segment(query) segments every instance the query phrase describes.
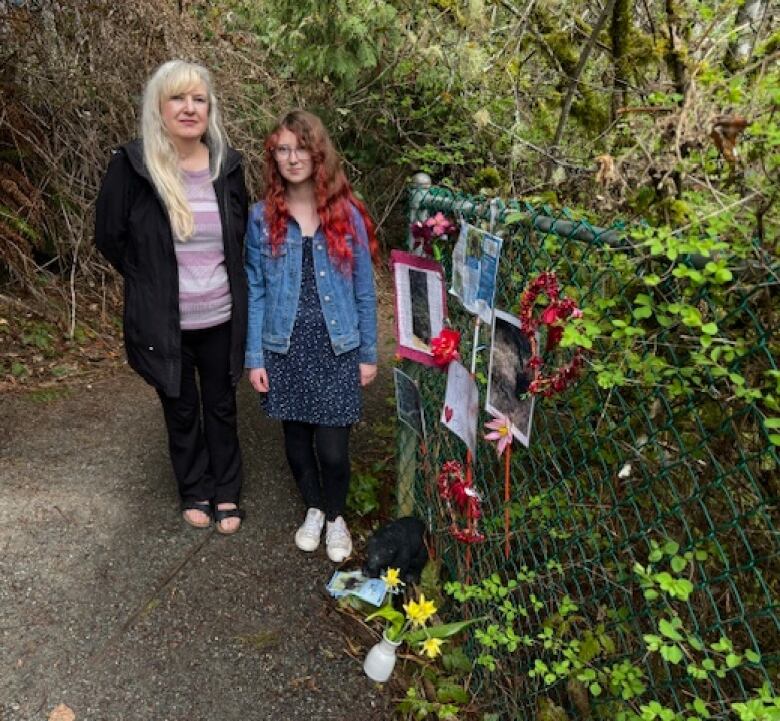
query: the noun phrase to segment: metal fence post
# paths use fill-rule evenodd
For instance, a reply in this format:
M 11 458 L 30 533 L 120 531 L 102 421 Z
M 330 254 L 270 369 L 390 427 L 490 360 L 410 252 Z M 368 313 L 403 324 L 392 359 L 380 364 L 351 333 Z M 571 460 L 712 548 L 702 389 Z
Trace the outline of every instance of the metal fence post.
M 419 440 L 413 430 L 403 423 L 398 422 L 398 446 L 399 450 L 398 463 L 397 510 L 397 517 L 409 516 L 413 514 L 415 503 L 415 482 L 417 471 L 417 452 Z M 410 363 L 410 367 L 405 372 L 417 381 L 418 370 L 415 363 Z
M 414 509 L 414 492 L 417 467 L 417 458 L 418 440 L 414 432 L 403 423 L 399 423 L 398 438 L 398 466 L 397 511 L 399 517 L 411 515 Z M 407 221 L 407 249 L 411 252 L 414 246 L 414 241 L 411 231 L 411 224 L 415 221 L 428 216 L 428 212 L 419 209 L 432 184 L 432 179 L 427 173 L 419 172 L 412 176 L 409 200 L 409 215 Z M 416 364 L 412 363 L 406 372 L 416 381 L 419 374 L 419 369 Z
M 409 203 L 409 221 L 407 231 L 407 250 L 412 253 L 414 246 L 414 239 L 411 233 L 411 223 L 417 220 L 428 218 L 428 210 L 420 211 L 420 207 L 424 199 L 432 185 L 432 178 L 426 173 L 422 172 L 418 172 L 411 178 L 411 185 Z

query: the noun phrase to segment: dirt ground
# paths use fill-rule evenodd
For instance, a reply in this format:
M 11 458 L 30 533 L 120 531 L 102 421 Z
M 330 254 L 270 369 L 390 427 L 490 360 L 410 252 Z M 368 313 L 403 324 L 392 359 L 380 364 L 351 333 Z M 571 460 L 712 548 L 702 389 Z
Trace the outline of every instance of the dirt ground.
M 126 368 L 108 377 L 72 388 L 62 397 L 5 394 L 0 400 L 0 686 L 0 721 L 44 720 L 60 702 L 74 710 L 77 721 L 182 721 L 278 719 L 285 721 L 391 719 L 389 695 L 363 675 L 361 663 L 367 647 L 353 648 L 344 635 L 350 623 L 334 607 L 324 588 L 334 569 L 322 548 L 310 555 L 295 550 L 292 535 L 305 512 L 284 459 L 279 424 L 266 419 L 245 379 L 239 391 L 240 432 L 246 475 L 242 505 L 248 513 L 243 529 L 233 538 L 191 528 L 181 522 L 159 403 L 153 390 Z M 392 378 L 386 362 L 366 397 L 364 417 L 352 436 L 356 448 L 375 420 L 386 417 Z M 384 355 L 390 352 L 386 333 Z

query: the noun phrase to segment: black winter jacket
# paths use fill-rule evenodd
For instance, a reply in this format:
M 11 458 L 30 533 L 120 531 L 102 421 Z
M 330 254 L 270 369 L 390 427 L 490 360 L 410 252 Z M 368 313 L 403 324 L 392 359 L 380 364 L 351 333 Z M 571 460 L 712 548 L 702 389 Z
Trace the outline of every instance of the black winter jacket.
M 95 240 L 98 248 L 124 278 L 124 342 L 130 366 L 152 385 L 170 397 L 179 397 L 181 374 L 181 340 L 179 306 L 178 268 L 168 214 L 154 187 L 144 163 L 141 140 L 136 140 L 116 150 L 110 162 L 97 199 Z M 225 260 L 232 298 L 230 365 L 231 380 L 236 385 L 242 373 L 247 319 L 247 290 L 243 259 L 243 242 L 247 219 L 247 197 L 240 154 L 229 148 L 222 173 L 214 184 L 222 224 Z

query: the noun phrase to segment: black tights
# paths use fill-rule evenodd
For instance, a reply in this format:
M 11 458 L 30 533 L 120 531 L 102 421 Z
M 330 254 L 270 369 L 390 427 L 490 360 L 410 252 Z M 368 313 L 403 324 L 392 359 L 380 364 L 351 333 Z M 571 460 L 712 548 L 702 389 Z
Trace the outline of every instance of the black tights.
M 307 507 L 323 510 L 328 521 L 332 521 L 344 513 L 350 478 L 349 447 L 349 438 L 350 426 L 327 426 L 295 421 L 283 421 L 286 455 L 291 469 Z

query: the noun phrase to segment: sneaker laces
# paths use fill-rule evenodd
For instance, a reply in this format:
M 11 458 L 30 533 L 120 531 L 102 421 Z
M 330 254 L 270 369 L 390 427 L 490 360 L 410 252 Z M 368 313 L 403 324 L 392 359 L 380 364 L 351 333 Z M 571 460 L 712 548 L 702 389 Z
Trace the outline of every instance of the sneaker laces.
M 336 545 L 338 546 L 351 544 L 351 537 L 345 522 L 342 517 L 337 517 L 337 519 L 328 525 L 326 536 L 326 543 L 330 545 Z
M 316 508 L 309 508 L 307 514 L 303 523 L 299 530 L 301 532 L 308 535 L 317 536 L 321 533 L 322 527 L 324 520 L 324 514 Z

